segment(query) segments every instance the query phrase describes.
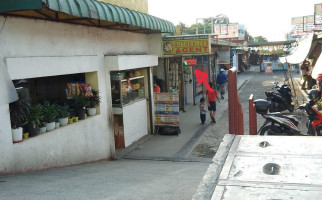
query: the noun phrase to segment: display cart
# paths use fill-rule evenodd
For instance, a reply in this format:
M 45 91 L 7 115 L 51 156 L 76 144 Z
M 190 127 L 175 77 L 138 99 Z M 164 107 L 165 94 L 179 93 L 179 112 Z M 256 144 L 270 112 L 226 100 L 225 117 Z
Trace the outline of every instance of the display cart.
M 177 135 L 181 133 L 180 126 L 180 122 L 179 101 L 179 94 L 177 93 L 156 93 L 154 94 L 155 116 L 155 127 L 156 133 L 163 134 L 171 135 L 175 134 Z

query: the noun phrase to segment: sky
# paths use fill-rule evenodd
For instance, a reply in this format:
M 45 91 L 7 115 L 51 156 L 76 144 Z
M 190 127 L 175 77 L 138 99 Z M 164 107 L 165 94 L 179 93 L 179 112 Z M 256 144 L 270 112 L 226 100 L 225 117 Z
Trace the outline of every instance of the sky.
M 149 8 L 149 14 L 172 22 L 176 26 L 181 22 L 189 26 L 195 23 L 197 18 L 203 18 L 214 17 L 220 14 L 226 15 L 229 19 L 231 23 L 235 23 L 244 24 L 246 29 L 253 37 L 260 36 L 266 37 L 270 41 L 280 41 L 285 40 L 285 34 L 291 31 L 291 18 L 310 15 L 314 15 L 314 4 L 322 3 L 322 0 L 253 0 L 184 0 L 148 0 Z

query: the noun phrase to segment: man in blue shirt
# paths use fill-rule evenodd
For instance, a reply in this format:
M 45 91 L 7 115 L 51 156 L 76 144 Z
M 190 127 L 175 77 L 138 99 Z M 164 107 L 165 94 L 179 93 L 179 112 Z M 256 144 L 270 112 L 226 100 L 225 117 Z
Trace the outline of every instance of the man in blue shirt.
M 219 74 L 217 76 L 217 83 L 219 86 L 219 90 L 221 94 L 221 98 L 224 99 L 224 96 L 223 96 L 225 93 L 225 88 L 227 81 L 227 77 L 225 73 L 224 74 L 225 70 L 223 69 L 221 69 Z

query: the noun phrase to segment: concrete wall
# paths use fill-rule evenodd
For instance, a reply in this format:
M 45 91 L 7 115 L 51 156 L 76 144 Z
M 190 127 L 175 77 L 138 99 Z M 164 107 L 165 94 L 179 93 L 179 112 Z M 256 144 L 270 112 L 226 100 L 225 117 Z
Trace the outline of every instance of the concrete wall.
M 141 12 L 146 13 L 148 13 L 148 0 L 98 0 L 100 1 L 113 4 L 116 5 L 127 8 Z
M 0 24 L 2 28 L 0 34 L 0 67 L 8 70 L 12 79 L 29 78 L 87 72 L 97 72 L 99 89 L 102 100 L 100 107 L 100 114 L 79 122 L 30 139 L 21 143 L 13 144 L 10 123 L 9 104 L 0 105 L 0 174 L 9 173 L 68 165 L 104 159 L 111 159 L 114 155 L 114 142 L 111 111 L 112 112 L 109 70 L 105 67 L 104 55 L 137 54 L 150 54 L 148 35 L 121 31 L 110 30 L 38 20 L 4 17 L 0 16 Z M 0 91 L 0 96 L 4 94 Z

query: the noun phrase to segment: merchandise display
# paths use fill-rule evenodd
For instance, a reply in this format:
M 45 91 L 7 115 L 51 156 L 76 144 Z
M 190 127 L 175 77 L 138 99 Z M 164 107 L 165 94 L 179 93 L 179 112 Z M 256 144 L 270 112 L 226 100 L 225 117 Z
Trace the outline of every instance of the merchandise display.
M 132 103 L 138 100 L 145 98 L 144 81 L 144 76 L 140 76 L 136 77 L 119 80 L 111 80 L 112 92 L 112 102 L 113 106 L 119 107 L 127 104 Z M 134 73 L 137 74 L 141 74 L 139 73 Z

